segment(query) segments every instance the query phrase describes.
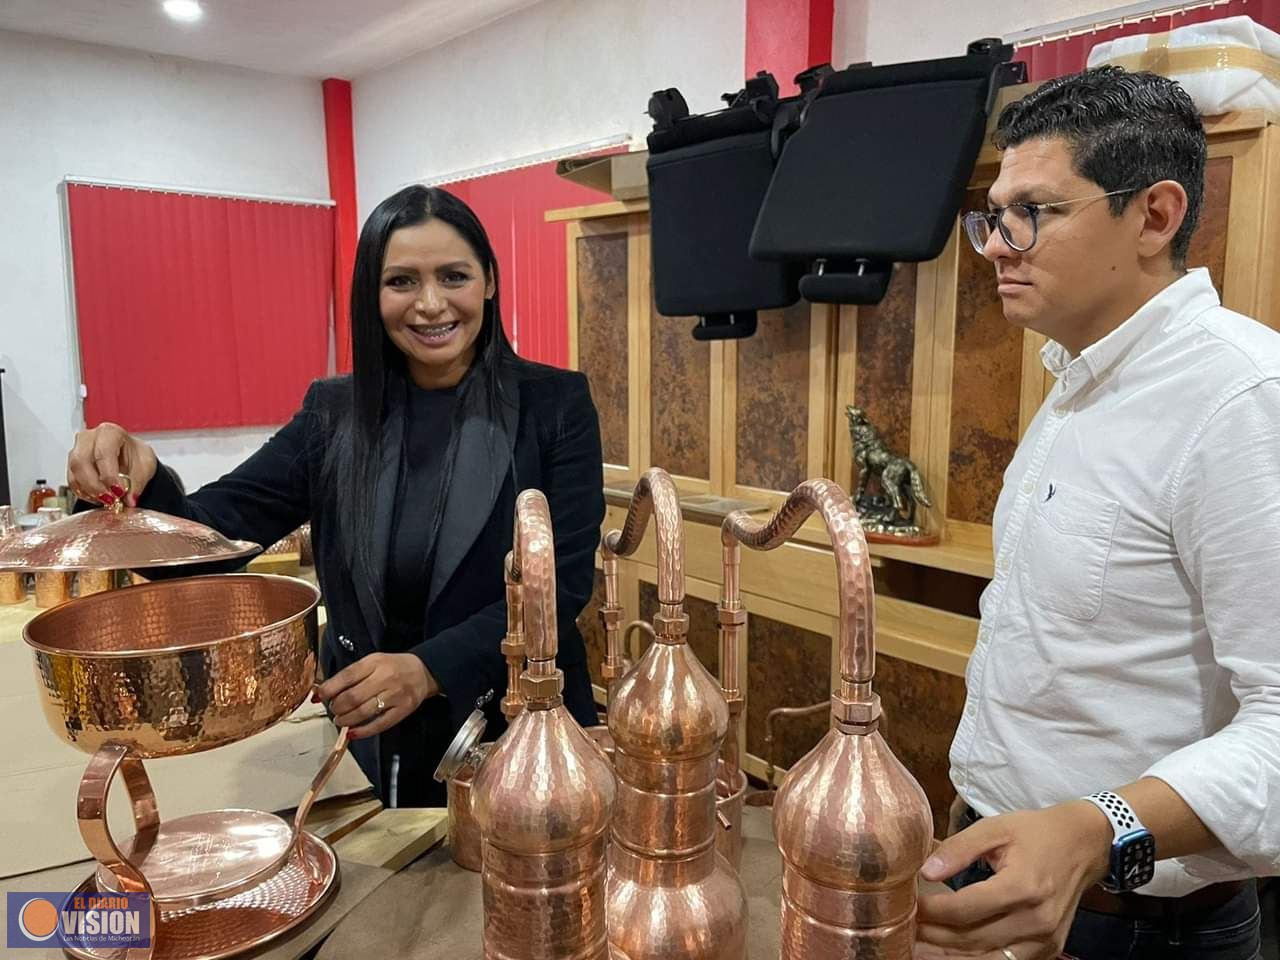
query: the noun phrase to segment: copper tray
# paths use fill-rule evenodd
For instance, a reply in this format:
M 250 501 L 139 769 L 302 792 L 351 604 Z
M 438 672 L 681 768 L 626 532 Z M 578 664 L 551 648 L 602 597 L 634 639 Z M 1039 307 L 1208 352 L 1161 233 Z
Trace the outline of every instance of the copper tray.
M 339 886 L 338 860 L 331 846 L 305 831 L 287 862 L 267 880 L 232 897 L 191 908 L 171 909 L 159 906 L 158 936 L 153 934 L 152 960 L 220 960 L 252 950 L 300 926 L 326 902 Z M 120 949 L 65 949 L 69 955 L 86 960 L 119 960 L 125 953 Z M 76 893 L 101 893 L 92 875 L 77 888 Z

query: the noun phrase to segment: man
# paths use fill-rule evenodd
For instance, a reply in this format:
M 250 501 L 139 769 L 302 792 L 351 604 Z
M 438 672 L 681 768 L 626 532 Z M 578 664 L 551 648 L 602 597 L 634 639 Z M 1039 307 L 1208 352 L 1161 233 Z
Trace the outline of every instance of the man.
M 1001 113 L 995 136 L 1004 156 L 985 211 L 965 216 L 968 237 L 994 267 L 1006 319 L 1050 338 L 1042 357 L 1059 382 L 1036 415 L 1005 474 L 994 522 L 996 574 L 981 600 L 982 626 L 967 672 L 968 699 L 951 750 L 952 775 L 967 827 L 940 844 L 922 874 L 960 889 L 920 899 L 917 957 L 1037 960 L 1064 955 L 1085 960 L 1251 960 L 1260 956 L 1255 876 L 1280 873 L 1280 399 L 1280 335 L 1222 307 L 1206 270 L 1185 270 L 1186 251 L 1201 209 L 1206 145 L 1200 118 L 1186 93 L 1168 79 L 1105 67 L 1048 82 Z

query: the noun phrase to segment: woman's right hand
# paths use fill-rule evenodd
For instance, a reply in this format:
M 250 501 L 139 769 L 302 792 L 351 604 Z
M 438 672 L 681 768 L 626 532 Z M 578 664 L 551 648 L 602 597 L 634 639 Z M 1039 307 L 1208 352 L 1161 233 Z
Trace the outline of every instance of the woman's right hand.
M 94 428 L 77 433 L 74 445 L 68 457 L 67 482 L 73 492 L 81 499 L 110 505 L 127 493 L 120 485 L 120 474 L 129 476 L 130 488 L 127 494 L 127 505 L 136 506 L 137 499 L 156 473 L 158 460 L 151 446 L 114 423 L 105 422 Z

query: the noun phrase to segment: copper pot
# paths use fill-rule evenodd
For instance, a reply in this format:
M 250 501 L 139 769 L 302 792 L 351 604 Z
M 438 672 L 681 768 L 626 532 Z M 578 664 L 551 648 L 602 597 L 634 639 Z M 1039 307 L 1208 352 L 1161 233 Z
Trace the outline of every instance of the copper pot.
M 129 747 L 134 757 L 149 758 L 192 753 L 238 741 L 270 726 L 301 705 L 314 683 L 318 590 L 305 582 L 284 577 L 245 574 L 162 581 L 74 600 L 37 615 L 24 629 L 24 638 L 33 652 L 43 708 L 52 730 L 69 743 L 90 754 L 111 740 Z
M 605 911 L 606 845 L 616 792 L 614 775 L 604 756 L 562 704 L 563 674 L 554 666 L 558 641 L 554 546 L 548 506 L 542 493 L 527 489 L 517 499 L 513 550 L 506 563 L 509 587 L 518 586 L 522 620 L 522 640 L 528 663 L 518 682 L 523 707 L 476 772 L 471 789 L 472 811 L 481 833 L 485 957 L 504 960 L 560 958 L 607 960 L 609 953 Z
M 746 954 L 746 899 L 742 884 L 728 862 L 717 854 L 717 775 L 719 756 L 729 725 L 729 709 L 719 683 L 706 670 L 686 642 L 688 617 L 684 610 L 683 529 L 675 486 L 666 472 L 654 467 L 645 473 L 636 487 L 623 528 L 606 534 L 602 547 L 607 583 L 616 577 L 617 558 L 632 554 L 639 547 L 650 515 L 657 525 L 659 610 L 653 621 L 655 638 L 638 662 L 616 684 L 610 698 L 608 716 L 615 747 L 615 768 L 619 778 L 618 804 L 612 830 L 608 910 L 610 945 L 630 960 L 700 960 L 712 958 L 739 960 Z M 609 638 L 615 663 L 619 661 L 617 630 Z M 619 624 L 621 610 L 609 618 Z
M 717 820 L 716 849 L 734 869 L 740 869 L 743 839 L 742 832 L 742 814 L 746 790 L 748 784 L 745 772 L 740 769 L 730 769 L 722 758 L 718 763 L 716 786 L 716 800 Z
M 26 600 L 26 587 L 24 577 L 20 572 L 9 570 L 0 570 L 0 604 L 7 605 L 21 603 Z M 0 543 L 19 531 L 13 507 L 8 505 L 0 505 Z
M 451 777 L 447 779 L 448 841 L 453 861 L 460 867 L 475 872 L 480 872 L 482 867 L 482 850 L 480 830 L 473 813 L 471 803 L 472 785 L 478 764 L 483 761 L 494 744 L 485 743 L 477 745 L 475 760 L 469 760 Z
M 839 639 L 840 684 L 831 697 L 833 728 L 785 777 L 774 804 L 774 830 L 783 858 L 781 957 L 790 960 L 859 957 L 868 960 L 908 960 L 912 956 L 915 926 L 917 875 L 930 849 L 933 821 L 924 791 L 889 749 L 879 732 L 880 704 L 870 685 L 874 674 L 874 613 L 871 568 L 861 523 L 845 491 L 829 480 L 810 480 L 795 489 L 773 519 L 763 526 L 739 511 L 724 520 L 723 537 L 765 551 L 785 543 L 810 513 L 817 511 L 826 523 L 837 565 L 840 596 Z

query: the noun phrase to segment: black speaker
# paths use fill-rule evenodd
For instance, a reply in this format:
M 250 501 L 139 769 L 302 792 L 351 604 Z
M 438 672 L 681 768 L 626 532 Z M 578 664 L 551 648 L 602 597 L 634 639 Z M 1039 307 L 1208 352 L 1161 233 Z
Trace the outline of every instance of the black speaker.
M 822 302 L 876 303 L 883 297 L 894 262 L 920 262 L 939 256 L 951 233 L 982 142 L 996 93 L 1002 86 L 1024 78 L 1023 64 L 1009 64 L 1012 48 L 995 39 L 972 43 L 966 56 L 876 67 L 855 67 L 828 75 L 805 111 L 802 122 L 783 147 L 750 240 L 751 256 L 778 263 L 806 262 L 815 266 L 800 283 L 805 298 Z

